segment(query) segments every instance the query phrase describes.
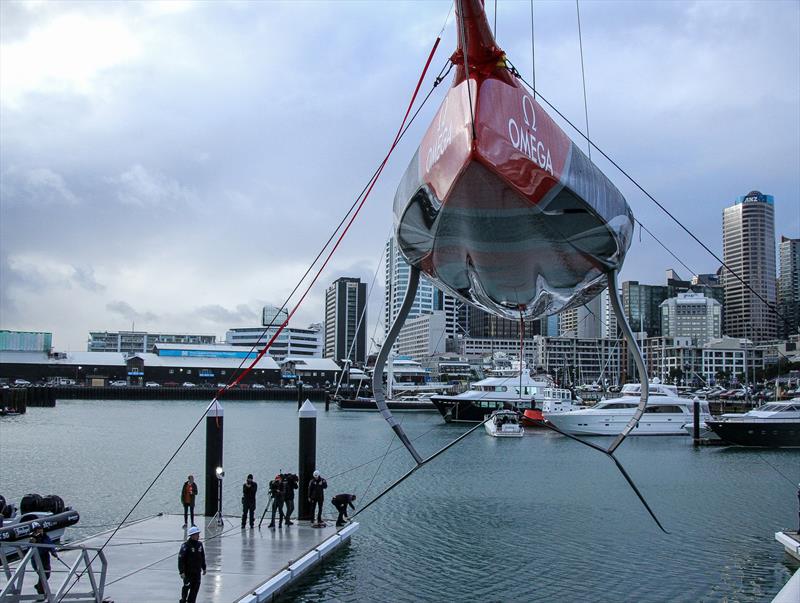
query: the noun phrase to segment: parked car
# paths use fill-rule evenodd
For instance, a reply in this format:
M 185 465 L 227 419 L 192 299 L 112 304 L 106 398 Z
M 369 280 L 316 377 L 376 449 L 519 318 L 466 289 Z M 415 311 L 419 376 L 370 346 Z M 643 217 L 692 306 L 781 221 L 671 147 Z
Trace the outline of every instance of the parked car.
M 13 383 L 13 385 L 18 386 L 30 386 L 31 382 L 27 380 L 23 379 L 16 379 Z
M 149 381 L 145 383 L 145 387 L 160 387 L 162 386 L 158 383 L 153 381 Z
M 115 387 L 125 387 L 128 385 L 127 381 L 121 380 L 110 381 L 110 386 Z
M 266 389 L 266 387 L 262 384 L 257 383 L 250 386 L 254 389 Z
M 179 387 L 179 384 L 176 382 L 169 381 L 171 382 L 166 382 L 162 385 L 165 387 Z
M 190 382 L 187 381 L 182 384 L 182 387 L 196 387 L 196 385 L 194 383 Z

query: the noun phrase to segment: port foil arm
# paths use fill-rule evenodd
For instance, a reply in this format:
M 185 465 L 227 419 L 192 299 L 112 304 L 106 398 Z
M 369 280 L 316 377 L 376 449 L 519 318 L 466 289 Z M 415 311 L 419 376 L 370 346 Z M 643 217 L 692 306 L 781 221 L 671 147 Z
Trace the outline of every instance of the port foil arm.
M 403 444 L 413 457 L 417 465 L 421 465 L 423 460 L 400 425 L 393 416 L 385 401 L 385 387 L 383 381 L 383 373 L 386 362 L 392 347 L 409 313 L 417 292 L 420 276 L 420 270 L 414 266 L 410 266 L 410 271 L 408 285 L 401 307 L 388 333 L 377 357 L 373 373 L 373 389 L 374 397 L 377 408 Z

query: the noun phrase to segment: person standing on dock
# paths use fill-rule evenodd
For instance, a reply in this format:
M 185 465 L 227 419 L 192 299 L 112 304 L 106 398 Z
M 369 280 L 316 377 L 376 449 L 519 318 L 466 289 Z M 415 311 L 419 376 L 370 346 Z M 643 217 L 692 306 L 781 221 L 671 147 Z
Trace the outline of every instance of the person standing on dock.
M 198 489 L 194 479 L 193 475 L 189 475 L 181 490 L 181 501 L 183 505 L 184 515 L 184 520 L 183 529 L 187 528 L 187 520 L 190 512 L 191 517 L 191 526 L 195 526 L 194 513 L 195 500 L 198 493 Z
M 45 578 L 40 577 L 35 586 L 36 592 L 40 595 L 45 595 L 45 588 L 44 583 L 50 578 L 51 566 L 50 555 L 59 558 L 54 549 L 54 543 L 44 531 L 42 525 L 35 521 L 31 525 L 33 532 L 30 542 L 34 544 L 46 545 L 38 548 L 37 546 L 42 568 Z M 34 569 L 38 569 L 36 560 L 34 556 L 33 563 Z
M 242 500 L 243 510 L 241 524 L 241 528 L 244 529 L 246 524 L 246 518 L 249 512 L 250 529 L 254 528 L 254 516 L 256 505 L 256 496 L 258 485 L 254 480 L 252 474 L 248 474 L 246 481 L 243 485 L 243 493 Z
M 269 484 L 270 495 L 272 499 L 271 521 L 267 528 L 274 528 L 276 511 L 279 513 L 279 527 L 282 527 L 284 516 L 283 508 L 285 488 L 280 473 Z
M 295 474 L 288 473 L 284 475 L 284 498 L 286 510 L 285 511 L 285 522 L 287 526 L 294 524 L 290 519 L 295 507 L 294 500 L 294 492 L 298 487 L 299 477 Z
M 188 538 L 182 545 L 178 557 L 178 567 L 180 576 L 183 581 L 180 603 L 195 603 L 201 582 L 201 574 L 206 575 L 206 563 L 203 545 L 200 541 L 200 529 L 192 525 L 187 532 Z
M 317 514 L 316 524 L 312 524 L 313 527 L 323 527 L 322 514 L 322 508 L 324 500 L 324 491 L 327 487 L 327 483 L 325 479 L 321 477 L 320 472 L 315 470 L 313 473 L 313 478 L 310 480 L 308 488 L 308 499 L 312 504 L 311 513 L 313 522 L 315 509 Z
M 337 510 L 339 514 L 337 519 L 336 526 L 339 527 L 345 525 L 345 520 L 347 517 L 347 509 L 348 505 L 355 510 L 353 502 L 356 498 L 356 494 L 336 494 L 331 500 L 332 504 Z

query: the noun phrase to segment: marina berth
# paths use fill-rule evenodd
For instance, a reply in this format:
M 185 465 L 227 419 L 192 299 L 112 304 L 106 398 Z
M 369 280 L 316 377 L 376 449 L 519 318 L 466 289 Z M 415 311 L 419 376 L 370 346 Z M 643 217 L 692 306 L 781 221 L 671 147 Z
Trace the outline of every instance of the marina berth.
M 617 435 L 628 423 L 633 416 L 639 402 L 641 388 L 640 384 L 626 384 L 622 389 L 620 397 L 602 401 L 590 408 L 585 408 L 563 412 L 543 412 L 544 418 L 562 431 L 575 435 Z M 637 425 L 628 435 L 689 435 L 683 425 L 691 423 L 693 416 L 693 401 L 679 397 L 676 386 L 664 385 L 655 378 L 648 388 L 648 401 L 643 414 Z M 700 419 L 707 423 L 711 418 L 708 402 L 700 401 Z

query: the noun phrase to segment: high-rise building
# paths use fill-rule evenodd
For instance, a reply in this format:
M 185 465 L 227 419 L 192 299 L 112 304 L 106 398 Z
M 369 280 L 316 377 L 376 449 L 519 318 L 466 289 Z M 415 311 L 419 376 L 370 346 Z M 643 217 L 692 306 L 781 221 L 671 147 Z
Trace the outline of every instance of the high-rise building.
M 701 293 L 688 292 L 678 294 L 677 297 L 666 299 L 661 305 L 661 332 L 663 337 L 689 337 L 695 345 L 702 345 L 713 339 L 721 337 L 722 307 L 718 301 L 712 298 L 708 298 Z
M 325 305 L 324 344 L 323 356 L 339 362 L 345 358 L 357 363 L 365 363 L 367 354 L 366 337 L 366 283 L 362 283 L 359 278 L 343 277 L 334 281 L 326 291 Z
M 386 242 L 385 263 L 384 335 L 388 332 L 401 307 L 408 285 L 410 267 L 401 254 L 393 236 L 392 237 Z M 438 290 L 425 276 L 421 274 L 418 290 L 409 314 L 409 318 L 431 313 L 438 310 L 444 311 L 446 316 L 445 333 L 445 338 L 455 338 L 457 329 L 457 305 L 454 297 Z
M 598 338 L 603 336 L 602 312 L 602 299 L 601 294 L 597 296 L 585 304 L 581 306 L 560 313 L 559 335 L 563 337 L 592 338 Z
M 665 300 L 675 297 L 681 293 L 691 292 L 702 293 L 705 297 L 717 300 L 720 304 L 724 304 L 724 290 L 720 285 L 714 284 L 709 275 L 699 275 L 690 281 L 682 280 L 673 269 L 666 270 L 666 285 L 649 285 L 641 284 L 637 281 L 627 281 L 622 283 L 622 292 L 623 310 L 634 332 L 645 332 L 651 337 L 661 336 L 661 305 Z
M 792 335 L 797 335 L 800 331 L 800 238 L 794 239 L 782 236 L 779 246 L 780 268 L 780 273 L 778 281 L 778 296 L 779 308 L 783 319 L 779 319 L 779 325 L 783 328 L 779 329 L 785 339 Z
M 747 338 L 755 342 L 775 339 L 777 332 L 777 318 L 774 310 L 776 305 L 776 269 L 774 219 L 774 197 L 757 191 L 752 191 L 723 210 L 723 260 L 733 273 L 723 267 L 722 276 L 725 296 L 724 333 L 732 338 Z

